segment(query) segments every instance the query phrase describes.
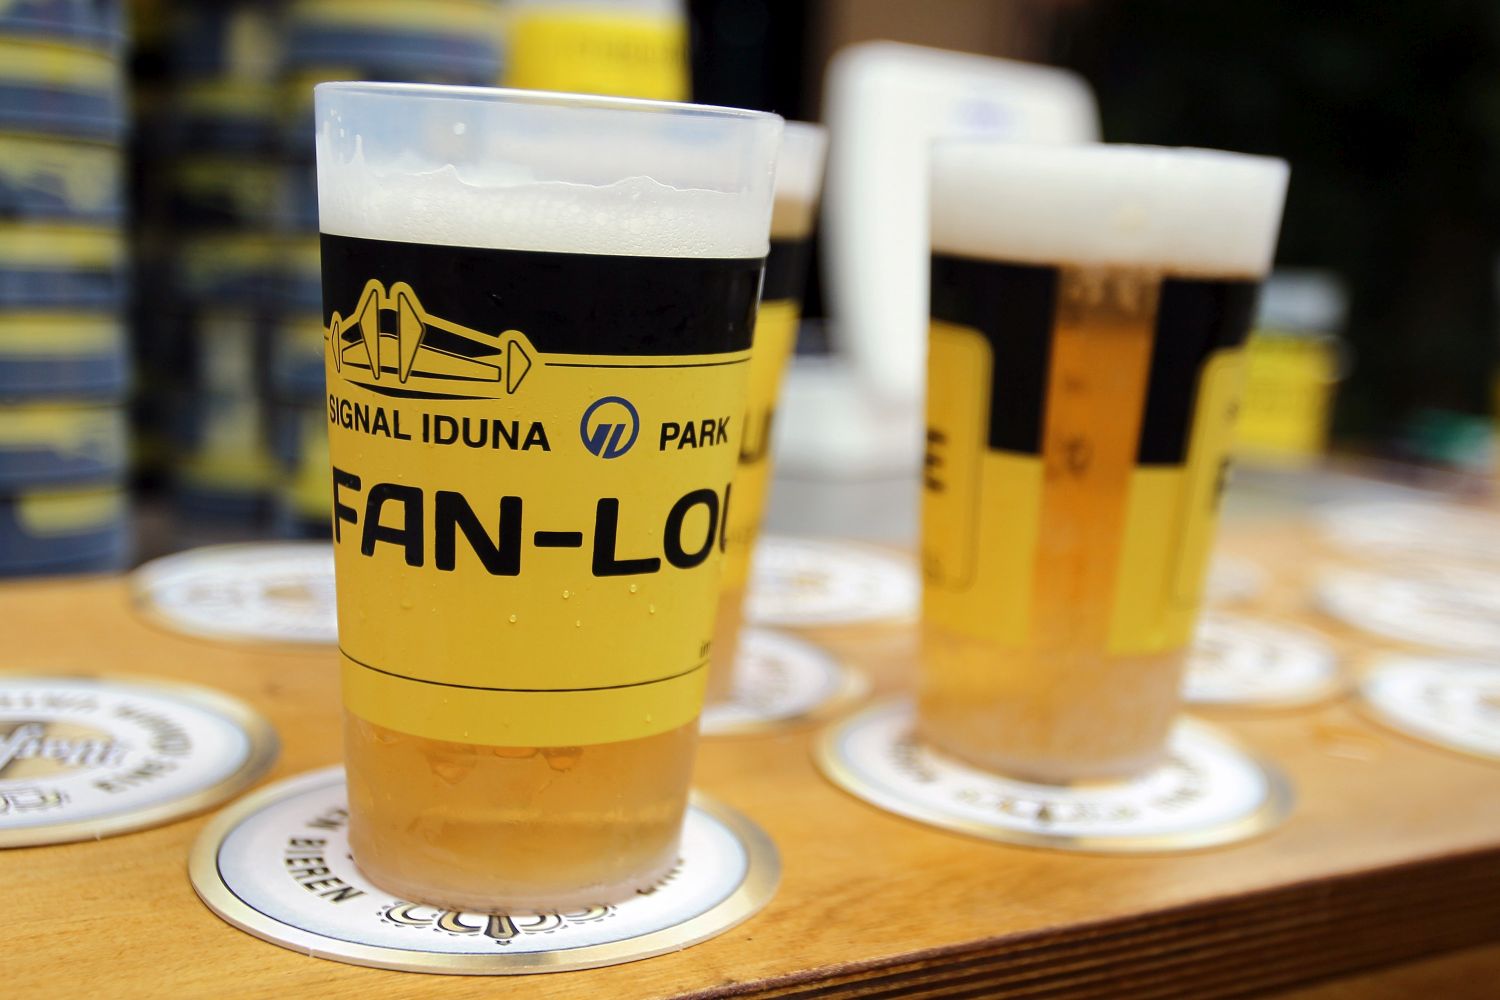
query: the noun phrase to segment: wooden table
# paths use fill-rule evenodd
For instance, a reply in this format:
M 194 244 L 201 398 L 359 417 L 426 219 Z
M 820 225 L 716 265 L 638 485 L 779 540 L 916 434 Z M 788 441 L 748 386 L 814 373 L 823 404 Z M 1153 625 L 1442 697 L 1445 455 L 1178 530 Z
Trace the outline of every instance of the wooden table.
M 122 995 L 426 996 L 1217 997 L 1299 987 L 1298 998 L 1406 995 L 1307 987 L 1317 980 L 1500 940 L 1500 766 L 1421 745 L 1370 725 L 1346 703 L 1309 711 L 1213 715 L 1289 772 L 1299 795 L 1293 816 L 1271 835 L 1234 847 L 1171 857 L 1094 857 L 1006 847 L 932 829 L 882 812 L 830 786 L 810 763 L 808 729 L 783 736 L 706 741 L 698 763 L 697 786 L 757 819 L 781 847 L 785 877 L 775 900 L 754 920 L 684 953 L 596 971 L 507 979 L 416 976 L 318 961 L 254 939 L 218 919 L 197 900 L 186 878 L 185 857 L 204 817 L 100 842 L 16 850 L 0 854 L 6 903 L 4 985 L 17 997 L 65 986 Z M 271 717 L 285 744 L 271 780 L 339 761 L 337 664 L 332 650 L 215 644 L 161 631 L 133 613 L 121 579 L 0 585 L 3 666 L 31 671 L 130 673 L 195 681 L 239 696 Z M 1245 523 L 1228 544 L 1264 564 L 1291 567 L 1259 604 L 1268 614 L 1306 618 L 1301 577 L 1313 563 L 1305 528 Z M 913 639 L 909 626 L 825 630 L 813 636 L 871 673 L 879 690 L 900 689 L 909 679 Z M 1404 988 L 1444 997 L 1497 995 L 1500 948 L 1490 947 L 1402 968 Z M 1363 638 L 1320 620 L 1357 669 L 1373 649 Z

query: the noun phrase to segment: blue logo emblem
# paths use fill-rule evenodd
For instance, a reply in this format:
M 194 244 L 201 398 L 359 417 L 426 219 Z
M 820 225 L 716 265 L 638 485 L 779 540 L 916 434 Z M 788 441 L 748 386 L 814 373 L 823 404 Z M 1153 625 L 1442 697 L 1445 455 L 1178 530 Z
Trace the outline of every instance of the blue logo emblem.
M 640 424 L 638 412 L 628 400 L 618 396 L 608 396 L 599 399 L 589 406 L 583 415 L 580 425 L 581 438 L 588 451 L 596 456 L 606 459 L 617 458 L 629 451 L 637 440 Z

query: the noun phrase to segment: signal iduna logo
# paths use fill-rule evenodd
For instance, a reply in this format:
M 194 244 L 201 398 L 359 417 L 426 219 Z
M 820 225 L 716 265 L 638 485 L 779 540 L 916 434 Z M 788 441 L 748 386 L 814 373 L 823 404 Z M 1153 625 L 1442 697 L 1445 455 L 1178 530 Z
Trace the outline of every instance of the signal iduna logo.
M 621 396 L 607 396 L 597 400 L 586 409 L 580 422 L 580 433 L 584 446 L 591 454 L 604 459 L 618 458 L 628 452 L 638 439 L 641 419 L 634 405 Z

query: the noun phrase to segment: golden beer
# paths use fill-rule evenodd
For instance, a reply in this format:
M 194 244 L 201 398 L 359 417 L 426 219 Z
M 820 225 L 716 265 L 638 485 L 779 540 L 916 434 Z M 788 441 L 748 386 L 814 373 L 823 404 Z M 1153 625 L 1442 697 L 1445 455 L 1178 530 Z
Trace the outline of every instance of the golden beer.
M 319 159 L 333 519 L 352 852 L 363 873 L 386 891 L 455 910 L 524 911 L 618 901 L 652 885 L 675 865 L 707 669 L 718 574 L 772 204 L 770 177 L 780 119 L 748 112 L 467 88 L 348 84 L 318 88 Z
M 921 732 L 933 745 L 986 768 L 1045 783 L 1114 778 L 1139 772 L 1159 760 L 1176 711 L 1183 656 L 1195 624 L 1242 376 L 1243 348 L 1260 279 L 1270 264 L 1286 176 L 1281 161 L 1208 152 L 1122 147 L 1035 148 L 957 143 L 940 145 L 934 156 L 932 300 L 923 514 L 924 597 Z

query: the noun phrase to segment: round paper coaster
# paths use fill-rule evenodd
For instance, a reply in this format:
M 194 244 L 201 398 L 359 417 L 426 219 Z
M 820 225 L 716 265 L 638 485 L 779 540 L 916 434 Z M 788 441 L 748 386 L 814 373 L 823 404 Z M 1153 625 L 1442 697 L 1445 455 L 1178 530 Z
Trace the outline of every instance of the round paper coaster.
M 173 630 L 201 637 L 233 641 L 337 644 L 337 629 L 332 548 L 327 542 L 279 542 L 208 546 L 160 558 L 140 567 L 132 576 L 132 589 L 138 605 L 147 616 Z
M 1205 587 L 1205 596 L 1208 603 L 1223 605 L 1244 603 L 1253 600 L 1263 592 L 1267 583 L 1267 575 L 1264 569 L 1248 560 L 1233 556 L 1221 555 L 1214 557 L 1210 565 Z
M 449 911 L 399 900 L 368 883 L 352 861 L 346 837 L 347 801 L 342 768 L 333 766 L 273 784 L 225 810 L 204 829 L 194 846 L 189 865 L 192 882 L 201 899 L 224 920 L 263 940 L 315 957 L 375 968 L 449 974 L 496 975 L 565 971 L 623 963 L 675 951 L 720 934 L 755 914 L 771 898 L 779 879 L 779 859 L 774 845 L 758 827 L 736 812 L 695 794 L 686 816 L 679 865 L 656 886 L 626 902 L 551 913 L 499 915 Z
M 1500 574 L 1455 566 L 1429 566 L 1419 569 L 1410 566 L 1402 576 L 1348 569 L 1325 571 L 1316 588 L 1316 598 L 1323 610 L 1348 624 L 1372 634 L 1396 641 L 1466 652 L 1500 651 Z
M 918 612 L 921 585 L 915 567 L 907 558 L 856 544 L 768 535 L 757 544 L 746 608 L 747 620 L 760 625 L 790 627 L 841 625 L 911 618 Z
M 146 679 L 0 674 L 0 847 L 17 847 L 95 839 L 163 824 L 215 806 L 244 790 L 267 770 L 277 753 L 277 739 L 268 722 L 229 696 L 189 685 Z
M 746 628 L 741 634 L 731 701 L 707 705 L 702 713 L 701 732 L 705 735 L 749 735 L 793 727 L 840 709 L 863 696 L 869 688 L 865 676 L 845 666 L 818 647 L 794 637 L 762 629 Z
M 1342 686 L 1337 657 L 1327 642 L 1311 630 L 1224 613 L 1208 613 L 1200 621 L 1184 678 L 1183 695 L 1188 702 L 1204 706 L 1291 707 L 1313 704 L 1339 695 Z
M 1436 557 L 1492 565 L 1500 563 L 1500 515 L 1440 502 L 1392 501 L 1376 501 L 1328 506 L 1319 511 L 1318 518 L 1323 534 L 1331 543 L 1364 557 L 1404 556 L 1425 559 Z
M 1500 663 L 1429 658 L 1403 657 L 1384 660 L 1367 674 L 1360 687 L 1362 708 L 1376 720 L 1408 736 L 1454 751 L 1500 761 Z
M 829 728 L 817 748 L 818 764 L 830 779 L 859 798 L 911 819 L 987 839 L 1015 844 L 1094 853 L 1172 852 L 1221 845 L 1254 836 L 1275 826 L 1288 812 L 1292 798 L 1289 786 L 1277 770 L 1253 758 L 1206 723 L 1180 721 L 1172 734 L 1168 760 L 1145 776 L 1122 782 L 1048 786 L 1001 777 L 946 757 L 919 743 L 914 734 L 914 713 L 909 701 L 889 701 L 870 707 Z

